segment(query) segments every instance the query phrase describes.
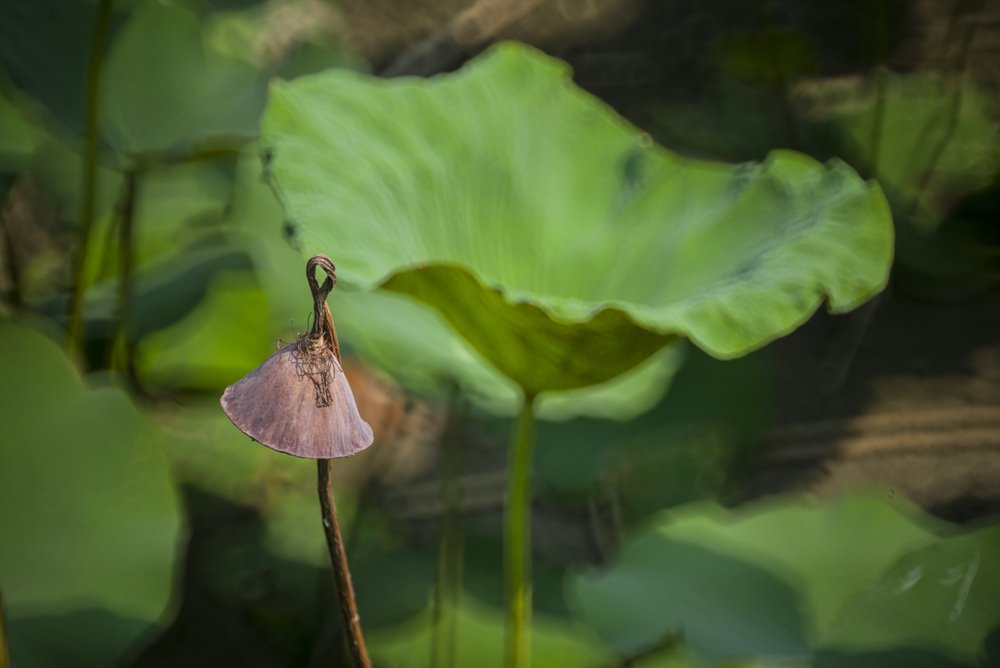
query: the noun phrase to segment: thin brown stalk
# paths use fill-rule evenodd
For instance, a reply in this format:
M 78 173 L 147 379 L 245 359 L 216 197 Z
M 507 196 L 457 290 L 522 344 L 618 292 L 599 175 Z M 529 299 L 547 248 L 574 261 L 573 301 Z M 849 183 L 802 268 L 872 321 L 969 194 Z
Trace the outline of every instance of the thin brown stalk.
M 336 512 L 332 482 L 332 460 L 320 458 L 317 462 L 318 468 L 318 490 L 322 513 L 323 526 L 334 575 L 339 609 L 352 663 L 355 668 L 371 668 L 371 661 L 368 655 L 356 602 L 346 551 Z

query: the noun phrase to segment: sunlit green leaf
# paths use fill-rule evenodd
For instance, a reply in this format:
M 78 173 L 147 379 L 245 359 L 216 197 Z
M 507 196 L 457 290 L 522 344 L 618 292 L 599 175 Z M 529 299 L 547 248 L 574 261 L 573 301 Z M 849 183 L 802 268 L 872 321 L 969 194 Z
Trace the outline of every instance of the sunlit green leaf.
M 500 374 L 432 308 L 408 297 L 387 291 L 361 292 L 334 290 L 329 300 L 342 342 L 353 353 L 394 377 L 410 390 L 425 395 L 444 397 L 455 382 L 467 398 L 491 412 L 512 415 L 518 402 L 516 386 Z M 256 164 L 252 170 L 247 160 L 240 160 L 232 216 L 234 224 L 233 239 L 253 257 L 255 271 L 270 306 L 271 320 L 266 337 L 291 336 L 306 329 L 310 306 L 304 286 L 302 258 L 281 235 L 282 212 L 269 188 L 258 180 Z M 647 410 L 657 401 L 684 355 L 679 348 L 668 348 L 617 379 L 589 388 L 549 394 L 540 399 L 537 414 L 544 419 L 562 419 L 579 414 L 623 420 Z M 331 251 L 335 263 L 340 261 L 335 251 Z
M 37 333 L 8 321 L 0 324 L 0 396 L 4 436 L 0 450 L 0 564 L 15 663 L 21 650 L 26 658 L 36 652 L 65 652 L 72 636 L 51 632 L 63 622 L 91 629 L 104 628 L 102 637 L 72 648 L 79 653 L 78 665 L 110 665 L 150 624 L 160 619 L 171 596 L 181 519 L 176 494 L 155 433 L 120 390 L 87 390 L 55 345 Z M 48 625 L 50 632 L 37 636 L 33 630 Z
M 863 182 L 843 163 L 820 164 L 798 153 L 776 152 L 760 165 L 731 166 L 684 159 L 662 149 L 570 82 L 564 65 L 523 46 L 505 43 L 454 74 L 431 79 L 380 80 L 338 70 L 274 86 L 261 132 L 269 173 L 304 253 L 325 252 L 336 258 L 342 283 L 364 288 L 382 286 L 431 304 L 487 361 L 529 393 L 586 386 L 615 378 L 679 337 L 686 337 L 718 357 L 735 357 L 795 328 L 826 300 L 834 312 L 849 310 L 877 292 L 886 280 L 893 236 L 887 207 L 878 187 Z

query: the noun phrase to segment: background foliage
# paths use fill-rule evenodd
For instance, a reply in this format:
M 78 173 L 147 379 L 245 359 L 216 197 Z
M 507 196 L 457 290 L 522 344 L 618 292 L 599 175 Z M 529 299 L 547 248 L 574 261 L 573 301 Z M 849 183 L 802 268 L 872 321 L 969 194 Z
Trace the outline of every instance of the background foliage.
M 403 11 L 366 24 L 357 4 L 52 0 L 29 2 L 0 1 L 0 171 L 3 181 L 0 343 L 0 587 L 4 642 L 14 665 L 344 665 L 309 465 L 252 445 L 220 413 L 217 394 L 309 324 L 301 253 L 324 250 L 337 260 L 345 286 L 330 298 L 363 412 L 380 438 L 370 452 L 344 463 L 339 484 L 360 606 L 377 666 L 499 665 L 502 645 L 500 528 L 503 446 L 520 381 L 541 390 L 579 386 L 489 340 L 467 341 L 471 317 L 501 326 L 520 313 L 527 331 L 583 320 L 607 300 L 629 316 L 611 324 L 655 338 L 680 329 L 712 353 L 741 353 L 808 317 L 830 285 L 796 300 L 767 287 L 788 325 L 739 347 L 697 330 L 705 320 L 633 306 L 624 269 L 655 288 L 659 255 L 644 243 L 667 227 L 647 220 L 649 238 L 630 231 L 633 257 L 586 255 L 621 233 L 610 228 L 579 235 L 597 200 L 691 197 L 725 187 L 731 168 L 715 161 L 762 160 L 732 215 L 764 236 L 774 232 L 773 200 L 822 219 L 822 188 L 774 196 L 806 173 L 844 181 L 861 208 L 886 206 L 852 171 L 877 181 L 893 214 L 895 243 L 890 295 L 836 323 L 849 332 L 913 299 L 916 327 L 931 327 L 939 304 L 970 305 L 945 326 L 961 330 L 969 311 L 990 312 L 998 293 L 996 72 L 976 64 L 975 31 L 989 24 L 990 3 L 956 7 L 940 49 L 906 46 L 895 2 L 841 9 L 854 51 L 815 30 L 819 8 L 749 20 L 734 8 L 709 37 L 695 7 L 621 2 L 613 19 L 559 14 L 549 2 L 482 39 L 447 45 L 476 7 L 453 4 L 417 38 L 371 27 L 408 24 Z M 750 474 L 767 458 L 774 425 L 827 415 L 787 398 L 807 372 L 793 346 L 827 336 L 819 314 L 795 341 L 724 363 L 685 343 L 667 347 L 621 378 L 622 353 L 597 347 L 581 357 L 577 375 L 601 386 L 547 398 L 540 407 L 534 505 L 536 531 L 533 666 L 975 666 L 1000 662 L 1000 546 L 989 497 L 957 524 L 934 518 L 887 483 L 819 498 L 796 492 L 759 499 Z M 532 91 L 515 69 L 479 64 L 476 94 L 457 92 L 447 109 L 408 108 L 358 92 L 372 71 L 428 74 L 453 69 L 499 37 L 519 37 L 571 62 L 577 84 L 605 100 L 607 107 L 565 83 L 563 66 L 537 56 L 565 89 Z M 270 138 L 286 96 L 324 81 L 340 81 L 357 115 L 338 117 L 339 134 L 321 116 L 319 140 L 296 120 L 320 168 L 300 157 L 287 164 Z M 485 237 L 493 191 L 510 178 L 523 183 L 521 243 L 540 230 L 554 282 L 546 285 L 514 248 Z M 286 178 L 321 200 L 284 209 L 262 178 L 259 134 L 269 83 L 275 104 L 261 132 L 272 178 Z M 428 124 L 443 137 L 506 113 L 522 123 L 493 122 L 473 143 L 436 141 L 432 152 L 402 141 L 406 127 Z M 817 402 L 855 416 L 867 407 L 835 379 L 850 372 L 850 355 L 820 374 L 835 390 Z M 583 125 L 553 114 L 543 129 L 516 115 L 534 97 L 597 116 Z M 77 289 L 82 297 L 82 347 L 65 346 L 68 305 Z M 685 275 L 731 271 L 732 256 L 707 260 L 703 249 L 669 263 L 698 260 Z M 665 190 L 663 175 L 678 163 L 718 175 Z M 856 255 L 821 234 L 806 265 Z M 530 172 L 502 164 L 512 147 L 544 147 Z M 412 262 L 460 260 L 481 270 L 417 274 Z M 414 199 L 354 198 L 379 177 Z M 83 240 L 90 140 L 96 151 L 91 227 Z M 448 179 L 427 159 L 442 147 L 466 168 Z M 340 141 L 372 163 L 336 164 L 327 141 Z M 477 212 L 481 225 L 460 228 L 443 203 Z M 568 169 L 580 189 L 569 196 L 548 179 Z M 341 221 L 307 219 L 335 198 Z M 393 232 L 356 224 L 367 218 L 397 221 Z M 97 53 L 97 96 L 87 87 L 91 53 Z M 856 248 L 885 256 L 886 235 Z M 561 133 L 594 142 L 564 152 Z M 531 226 L 553 211 L 562 226 Z M 92 43 L 106 5 L 105 39 Z

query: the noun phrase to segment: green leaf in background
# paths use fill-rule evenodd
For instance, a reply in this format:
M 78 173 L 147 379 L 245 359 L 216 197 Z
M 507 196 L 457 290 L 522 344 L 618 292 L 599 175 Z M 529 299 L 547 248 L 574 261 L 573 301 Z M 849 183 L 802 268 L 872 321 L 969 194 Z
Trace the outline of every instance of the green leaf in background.
M 490 363 L 529 393 L 586 386 L 616 377 L 682 335 L 719 357 L 735 357 L 797 327 L 826 299 L 835 313 L 857 306 L 883 287 L 891 258 L 892 230 L 887 206 L 877 186 L 864 183 L 842 163 L 819 164 L 803 155 L 778 151 L 762 164 L 736 167 L 684 159 L 654 145 L 598 101 L 571 85 L 565 65 L 519 44 L 501 44 L 455 74 L 424 80 L 408 78 L 386 81 L 340 70 L 274 85 L 261 130 L 269 174 L 304 253 L 327 252 L 337 260 L 342 283 L 363 288 L 382 286 L 431 304 Z
M 212 164 L 195 163 L 178 165 L 152 170 L 143 174 L 139 186 L 142 200 L 135 213 L 133 240 L 134 263 L 138 269 L 154 261 L 162 262 L 174 255 L 184 257 L 190 253 L 190 247 L 202 246 L 219 234 L 219 229 L 226 214 L 225 210 L 232 185 L 230 179 Z
M 227 272 L 248 274 L 252 266 L 246 254 L 225 244 L 204 240 L 200 244 L 183 247 L 169 258 L 143 268 L 135 280 L 128 316 L 129 333 L 137 339 L 157 331 L 174 325 L 191 314 L 208 294 L 210 284 L 219 274 Z M 87 296 L 88 331 L 98 335 L 106 335 L 111 331 L 116 312 L 116 285 L 114 279 L 107 279 L 92 287 Z
M 672 635 L 681 635 L 710 664 L 752 656 L 756 657 L 790 659 L 808 654 L 806 625 L 795 589 L 779 577 L 731 555 L 674 540 L 658 531 L 644 536 L 631 543 L 611 570 L 578 583 L 576 591 L 580 612 L 601 634 L 612 648 L 624 655 L 637 654 L 657 647 Z
M 162 618 L 172 593 L 181 523 L 178 501 L 156 433 L 121 392 L 113 389 L 87 390 L 56 345 L 34 331 L 8 321 L 0 323 L 0 390 L 4 436 L 0 451 L 0 566 L 9 621 L 11 651 L 15 665 L 67 665 L 56 658 L 74 656 L 73 665 L 111 666 L 142 633 Z
M 582 575 L 571 584 L 577 608 L 617 650 L 628 653 L 653 647 L 668 633 L 683 633 L 685 640 L 708 662 L 752 657 L 775 660 L 801 660 L 823 641 L 851 595 L 875 584 L 884 572 L 907 551 L 930 544 L 936 537 L 915 520 L 914 511 L 862 496 L 845 498 L 829 505 L 800 505 L 792 501 L 772 502 L 729 512 L 713 504 L 694 504 L 666 513 L 624 549 L 609 570 Z
M 263 98 L 263 83 L 254 69 L 245 63 L 229 59 L 211 51 L 203 42 L 198 18 L 192 12 L 178 5 L 150 2 L 135 11 L 108 54 L 104 73 L 102 114 L 104 135 L 116 149 L 129 153 L 179 150 L 210 139 L 241 140 L 254 136 Z
M 997 175 L 997 153 L 1000 149 L 1000 136 L 995 123 L 997 108 L 995 101 L 971 79 L 921 73 L 908 75 L 884 75 L 884 106 L 877 146 L 874 142 L 874 127 L 879 107 L 873 97 L 874 87 L 858 85 L 845 91 L 842 84 L 829 84 L 832 101 L 824 103 L 823 83 L 806 87 L 816 100 L 815 120 L 829 121 L 842 140 L 844 152 L 857 164 L 871 168 L 882 185 L 898 219 L 925 235 L 940 224 L 955 201 L 988 185 Z
M 559 668 L 570 666 L 581 668 L 607 666 L 609 658 L 596 639 L 591 637 L 586 630 L 564 620 L 539 616 L 535 618 L 531 663 L 532 668 Z M 454 665 L 488 668 L 503 666 L 503 628 L 501 611 L 486 606 L 464 594 L 461 606 L 457 611 L 450 611 L 445 615 L 458 614 Z M 394 629 L 380 630 L 369 635 L 369 647 L 376 665 L 383 665 L 395 668 L 417 668 L 431 665 L 431 615 L 429 612 Z
M 140 317 L 129 325 L 133 335 L 140 335 L 163 327 L 184 315 L 203 294 L 207 275 L 221 267 L 238 265 L 237 253 L 220 242 L 217 228 L 224 215 L 228 184 L 218 172 L 205 164 L 183 164 L 150 171 L 143 175 L 138 186 L 140 201 L 136 208 L 132 236 L 133 277 L 131 315 Z M 109 215 L 98 220 L 93 233 L 94 243 L 89 244 L 88 283 L 94 283 L 88 290 L 86 309 L 89 333 L 94 334 L 110 329 L 117 312 L 121 255 L 118 242 L 118 227 L 122 221 Z M 113 172 L 113 185 L 120 185 L 121 178 Z M 249 262 L 244 259 L 243 266 L 249 269 Z
M 371 66 L 347 47 L 334 27 L 339 21 L 336 8 L 330 4 L 313 2 L 288 2 L 277 4 L 248 2 L 246 7 L 226 9 L 214 12 L 208 17 L 205 30 L 206 42 L 222 55 L 242 61 L 268 73 L 276 73 L 284 78 L 291 78 L 335 67 L 349 67 L 353 69 L 364 69 Z
M 301 461 L 255 445 L 253 441 L 237 430 L 219 408 L 217 398 L 206 401 L 190 401 L 182 406 L 160 405 L 151 416 L 169 437 L 172 448 L 168 450 L 175 473 L 184 483 L 259 512 L 265 527 L 265 542 L 269 549 L 285 558 L 324 567 L 328 564 L 322 532 L 315 530 L 316 517 L 314 469 Z
M 859 82 L 846 86 L 841 82 L 816 82 L 803 85 L 801 96 L 812 110 L 807 114 L 837 140 L 839 153 L 879 178 L 899 223 L 894 276 L 898 288 L 926 299 L 955 299 L 986 290 L 997 282 L 995 238 L 991 246 L 989 230 L 996 229 L 994 212 L 987 202 L 994 197 L 1000 172 L 1000 137 L 995 120 L 999 109 L 995 97 L 970 77 L 923 73 L 896 75 L 883 73 L 875 86 Z M 987 204 L 983 215 L 976 214 L 977 201 Z
M 15 86 L 41 103 L 51 114 L 76 132 L 82 131 L 84 89 L 97 3 L 80 0 L 35 0 L 31 2 L 4 0 L 0 5 L 0 69 Z
M 156 386 L 191 390 L 214 391 L 227 385 L 274 351 L 274 342 L 269 343 L 264 334 L 268 320 L 267 301 L 250 273 L 230 272 L 217 276 L 209 286 L 204 299 L 182 320 L 175 325 L 145 338 L 140 344 L 137 364 L 142 378 Z
M 843 608 L 830 633 L 830 646 L 848 652 L 884 650 L 895 647 L 908 647 L 926 650 L 956 662 L 985 665 L 987 650 L 984 645 L 991 634 L 997 635 L 1000 628 L 1000 527 L 995 526 L 946 539 L 912 552 L 895 564 L 877 584 L 858 593 Z M 906 664 L 885 662 L 886 667 Z M 996 661 L 1000 656 L 994 654 L 991 660 Z M 851 665 L 846 660 L 838 665 Z
M 7 171 L 19 170 L 24 167 L 42 139 L 42 133 L 5 94 L 0 94 L 0 170 Z

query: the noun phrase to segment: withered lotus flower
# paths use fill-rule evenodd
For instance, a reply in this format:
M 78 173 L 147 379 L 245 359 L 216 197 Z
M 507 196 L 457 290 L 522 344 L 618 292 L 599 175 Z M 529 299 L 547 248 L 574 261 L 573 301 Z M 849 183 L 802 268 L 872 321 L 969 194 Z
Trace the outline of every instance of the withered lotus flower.
M 221 399 L 222 408 L 234 425 L 251 438 L 272 449 L 304 458 L 327 459 L 350 456 L 368 447 L 373 441 L 373 430 L 361 417 L 340 361 L 339 343 L 326 299 L 335 284 L 335 266 L 326 255 L 315 255 L 308 261 L 306 272 L 313 298 L 313 322 L 311 330 L 267 359 L 256 369 L 226 389 Z M 328 276 L 320 287 L 316 278 L 316 268 L 322 268 Z

